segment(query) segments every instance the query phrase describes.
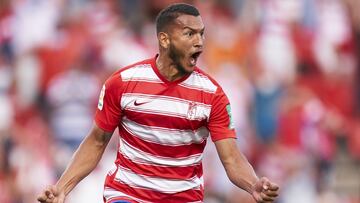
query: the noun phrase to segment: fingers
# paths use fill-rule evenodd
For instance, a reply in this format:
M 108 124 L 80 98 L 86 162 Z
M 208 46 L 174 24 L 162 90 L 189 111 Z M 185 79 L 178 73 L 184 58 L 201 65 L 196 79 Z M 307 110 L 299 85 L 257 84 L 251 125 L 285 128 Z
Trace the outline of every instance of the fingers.
M 50 198 L 51 194 L 52 196 L 49 185 L 41 194 L 41 195 L 38 196 L 37 200 L 41 202 L 46 202 L 47 199 Z
M 257 194 L 259 195 L 255 196 L 254 197 L 257 203 L 273 203 L 275 199 L 275 197 L 269 197 L 263 194 Z
M 53 196 L 50 198 L 47 196 L 40 196 L 36 199 L 40 202 L 43 203 L 64 203 L 64 199 L 62 198 L 58 198 Z
M 270 183 L 270 185 L 269 189 L 275 191 L 279 190 L 279 186 L 278 185 L 274 183 Z
M 265 181 L 267 182 L 264 182 L 263 187 L 265 190 L 274 190 L 275 191 L 279 189 L 279 186 L 276 184 L 269 181 Z
M 277 184 L 270 182 L 270 180 L 268 178 L 264 177 L 260 179 L 262 180 L 261 181 L 263 186 L 263 190 L 269 190 L 276 191 L 280 188 L 279 187 Z
M 52 199 L 54 198 L 54 195 L 52 191 L 51 192 L 51 188 L 50 190 L 46 190 L 45 193 L 47 197 L 47 198 Z
M 60 199 L 62 198 L 57 198 L 58 194 L 57 190 L 55 186 L 49 186 L 38 196 L 37 200 L 42 203 L 61 203 L 61 200 L 63 202 L 65 201 Z M 63 199 L 65 198 L 63 197 L 62 197 Z
M 267 190 L 270 186 L 270 180 L 269 182 L 268 178 L 264 177 L 263 176 L 260 180 L 262 187 L 263 190 Z
M 45 202 L 47 198 L 45 195 L 40 195 L 39 197 L 38 195 L 37 201 L 41 202 Z
M 262 200 L 265 201 L 269 201 L 270 202 L 274 201 L 277 196 L 278 195 L 274 196 L 268 196 L 267 194 L 263 193 L 260 194 Z
M 268 190 L 263 192 L 266 196 L 273 197 L 277 197 L 278 196 L 278 192 L 276 191 Z
M 279 186 L 276 184 L 269 181 L 266 177 L 262 177 L 260 180 L 260 187 L 257 191 L 257 194 L 252 196 L 256 199 L 258 203 L 261 203 L 274 202 L 279 192 Z

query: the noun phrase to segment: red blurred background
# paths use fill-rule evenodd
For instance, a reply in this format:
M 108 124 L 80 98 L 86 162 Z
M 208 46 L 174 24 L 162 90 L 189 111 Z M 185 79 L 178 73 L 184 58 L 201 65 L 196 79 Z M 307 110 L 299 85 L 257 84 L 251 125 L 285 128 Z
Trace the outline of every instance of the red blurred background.
M 210 0 L 206 1 L 183 1 L 198 6 L 206 27 L 205 50 L 198 65 L 214 76 L 223 87 L 231 102 L 238 135 L 238 144 L 260 175 L 268 176 L 281 186 L 281 195 L 277 203 L 360 203 L 360 0 Z M 167 5 L 176 1 L 168 0 L 0 0 L 0 203 L 22 203 L 35 202 L 36 196 L 46 185 L 54 183 L 65 168 L 73 152 L 91 127 L 101 84 L 116 69 L 143 59 L 153 57 L 158 51 L 154 20 L 157 13 Z M 204 162 L 206 193 L 205 203 L 252 203 L 250 196 L 230 184 L 216 155 L 213 144 L 208 142 Z M 116 143 L 112 141 L 97 169 L 68 196 L 67 203 L 85 202 L 90 203 L 101 202 L 104 177 L 115 158 Z

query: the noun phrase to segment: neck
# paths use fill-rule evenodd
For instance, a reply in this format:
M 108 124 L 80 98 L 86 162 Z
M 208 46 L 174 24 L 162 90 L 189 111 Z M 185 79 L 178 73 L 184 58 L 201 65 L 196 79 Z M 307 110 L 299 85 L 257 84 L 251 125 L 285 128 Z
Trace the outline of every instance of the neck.
M 171 58 L 166 55 L 162 53 L 160 53 L 156 60 L 156 65 L 161 75 L 167 79 L 169 81 L 174 81 L 179 79 L 188 74 L 181 71 L 179 71 L 174 62 Z

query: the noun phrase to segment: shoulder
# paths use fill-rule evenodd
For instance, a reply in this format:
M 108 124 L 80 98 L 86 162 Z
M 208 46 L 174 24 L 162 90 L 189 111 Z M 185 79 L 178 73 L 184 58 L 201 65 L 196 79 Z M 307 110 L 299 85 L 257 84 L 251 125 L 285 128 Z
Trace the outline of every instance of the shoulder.
M 198 68 L 196 68 L 193 73 L 198 77 L 201 78 L 203 78 L 203 84 L 207 84 L 208 88 L 211 89 L 212 96 L 211 103 L 212 104 L 214 108 L 218 108 L 222 109 L 225 108 L 229 108 L 227 107 L 226 107 L 229 103 L 228 97 L 227 96 L 222 88 L 218 82 L 211 76 L 209 74 Z
M 217 92 L 220 88 L 221 89 L 220 85 L 218 84 L 214 78 L 204 71 L 197 67 L 195 69 L 188 80 L 190 84 L 188 85 L 193 85 L 205 90 L 206 91 L 213 93 Z
M 151 68 L 151 64 L 154 63 L 154 58 L 149 58 L 151 59 L 147 59 L 134 63 L 124 67 L 118 70 L 119 72 L 123 72 L 127 70 L 137 68 L 146 66 L 150 66 Z
M 137 68 L 147 67 L 147 66 L 151 67 L 152 59 L 147 59 L 140 61 L 121 68 L 114 72 L 106 81 L 106 85 L 110 87 L 109 88 L 117 87 L 121 86 L 124 80 L 125 79 L 135 71 L 133 70 L 139 69 Z
M 203 70 L 198 67 L 196 67 L 194 71 L 197 74 L 205 78 L 206 78 L 212 82 L 210 83 L 214 83 L 212 84 L 218 87 L 220 87 L 220 85 L 211 75 L 207 73 Z
M 122 81 L 128 81 L 144 79 L 154 79 L 153 66 L 155 62 L 155 60 L 154 58 L 150 58 L 130 65 L 123 68 L 119 70 L 119 76 L 121 77 Z

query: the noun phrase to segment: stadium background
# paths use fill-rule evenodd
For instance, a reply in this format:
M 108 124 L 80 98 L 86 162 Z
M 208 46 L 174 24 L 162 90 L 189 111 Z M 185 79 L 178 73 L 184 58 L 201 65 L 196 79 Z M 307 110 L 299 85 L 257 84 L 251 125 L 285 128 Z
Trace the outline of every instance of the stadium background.
M 198 65 L 216 78 L 230 98 L 238 136 L 238 144 L 260 175 L 268 176 L 281 186 L 280 203 L 360 203 L 360 0 L 206 0 L 200 1 L 184 1 L 195 5 L 199 8 L 206 26 L 206 46 Z M 70 159 L 72 153 L 91 126 L 101 83 L 116 69 L 145 58 L 153 57 L 157 53 L 154 19 L 158 11 L 174 0 L 0 0 L 0 203 L 32 203 L 44 186 L 55 182 Z M 205 164 L 206 203 L 248 203 L 253 202 L 248 195 L 230 184 L 214 150 L 213 142 L 209 141 L 206 149 Z M 73 203 L 85 202 L 92 203 L 101 202 L 104 177 L 115 158 L 116 142 L 113 138 L 99 166 L 70 195 L 66 202 Z

